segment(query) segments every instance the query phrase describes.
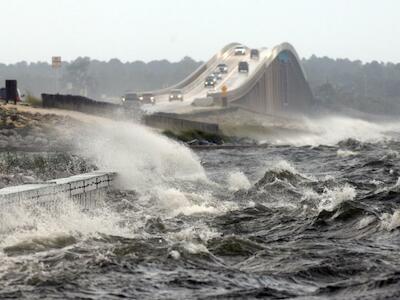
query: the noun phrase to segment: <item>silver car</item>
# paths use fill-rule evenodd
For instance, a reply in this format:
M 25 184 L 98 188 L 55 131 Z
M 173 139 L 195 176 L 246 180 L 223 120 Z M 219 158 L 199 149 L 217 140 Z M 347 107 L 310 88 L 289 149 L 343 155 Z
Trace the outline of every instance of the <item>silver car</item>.
M 169 97 L 169 101 L 183 101 L 183 95 L 181 90 L 177 89 L 173 90 L 171 90 Z
M 139 96 L 139 100 L 144 104 L 155 104 L 155 98 L 153 94 L 151 93 L 144 93 Z
M 237 46 L 236 48 L 235 46 L 234 53 L 236 55 L 245 55 L 246 53 L 246 48 L 243 46 Z

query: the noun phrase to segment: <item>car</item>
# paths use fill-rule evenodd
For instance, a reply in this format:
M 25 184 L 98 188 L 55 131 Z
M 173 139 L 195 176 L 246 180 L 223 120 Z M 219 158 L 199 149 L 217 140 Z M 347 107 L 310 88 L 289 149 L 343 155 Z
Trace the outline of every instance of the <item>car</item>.
M 220 72 L 221 73 L 228 73 L 228 66 L 224 63 L 220 63 L 222 64 L 218 64 L 217 67 L 217 68 Z
M 215 83 L 219 80 L 218 79 L 216 75 L 217 74 L 211 73 L 210 73 L 208 77 L 212 77 L 214 79 Z
M 122 98 L 122 105 L 127 108 L 133 108 L 140 105 L 139 97 L 138 97 L 137 93 L 131 92 L 127 92 Z
M 7 92 L 6 88 L 2 87 L 4 88 L 0 88 L 0 100 L 6 100 L 7 96 Z M 24 100 L 25 96 L 24 94 L 21 94 L 20 90 L 17 88 L 16 102 L 19 102 Z
M 139 98 L 137 94 L 135 93 L 127 93 L 122 97 L 122 101 L 125 102 L 135 101 L 139 101 Z
M 174 89 L 176 90 L 171 90 L 169 97 L 169 101 L 183 101 L 183 98 L 182 91 L 178 89 Z
M 206 98 L 213 98 L 214 96 L 217 92 L 215 89 L 212 89 L 208 90 L 206 94 Z
M 217 80 L 216 80 L 215 76 L 208 75 L 210 76 L 207 76 L 204 82 L 204 86 L 207 87 L 214 87 L 216 83 Z
M 122 98 L 122 100 L 123 104 L 127 104 L 135 102 L 139 102 L 139 98 L 137 94 L 138 93 L 129 92 L 125 94 Z
M 253 59 L 259 59 L 259 50 L 257 49 L 251 49 L 250 52 L 250 58 Z
M 237 55 L 245 55 L 246 53 L 246 48 L 243 46 L 236 46 L 234 50 L 234 54 Z
M 217 79 L 215 80 L 220 80 L 222 79 L 222 75 L 220 71 L 219 73 L 219 70 L 214 71 L 211 75 L 212 76 L 213 76 Z
M 242 62 L 239 62 L 238 67 L 238 72 L 240 73 L 245 72 L 243 73 L 248 73 L 249 71 L 249 66 L 248 62 L 244 61 L 240 61 Z
M 155 98 L 154 94 L 150 93 L 144 93 L 140 95 L 139 96 L 139 101 L 141 101 L 141 103 L 146 104 L 155 104 Z
M 1 100 L 5 100 L 6 98 L 6 89 L 4 88 L 0 88 L 0 98 Z

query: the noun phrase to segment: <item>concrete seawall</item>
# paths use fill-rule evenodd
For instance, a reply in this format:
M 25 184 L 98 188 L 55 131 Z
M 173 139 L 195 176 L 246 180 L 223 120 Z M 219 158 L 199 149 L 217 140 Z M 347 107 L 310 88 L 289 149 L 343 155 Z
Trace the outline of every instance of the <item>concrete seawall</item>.
M 0 232 L 8 228 L 8 224 L 3 224 L 3 219 L 1 214 L 12 210 L 16 207 L 25 207 L 29 209 L 37 207 L 50 208 L 57 202 L 62 201 L 74 201 L 84 210 L 90 209 L 96 205 L 96 201 L 102 197 L 107 190 L 112 186 L 113 182 L 116 177 L 116 173 L 110 172 L 105 172 L 95 171 L 97 172 L 86 173 L 65 178 L 61 178 L 47 181 L 42 183 L 30 184 L 8 187 L 0 189 Z
M 219 125 L 215 123 L 210 123 L 198 121 L 194 121 L 185 119 L 178 115 L 172 114 L 160 113 L 155 114 L 144 116 L 144 123 L 149 126 L 162 129 L 166 129 L 179 132 L 191 130 L 198 130 L 209 133 L 215 134 L 219 134 Z

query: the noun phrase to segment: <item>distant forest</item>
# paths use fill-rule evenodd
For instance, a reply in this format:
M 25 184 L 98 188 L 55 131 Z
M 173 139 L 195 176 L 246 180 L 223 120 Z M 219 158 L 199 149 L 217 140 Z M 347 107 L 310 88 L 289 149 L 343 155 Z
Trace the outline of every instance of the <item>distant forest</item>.
M 186 56 L 180 62 L 170 62 L 166 60 L 154 61 L 146 63 L 139 61 L 122 63 L 119 59 L 112 59 L 106 62 L 79 56 L 75 61 L 63 62 L 61 69 L 55 70 L 47 62 L 30 63 L 22 62 L 8 65 L 0 63 L 0 85 L 7 79 L 17 79 L 19 86 L 23 92 L 38 96 L 44 92 L 53 93 L 55 92 L 86 95 L 95 99 L 115 99 L 130 90 L 138 91 L 149 90 L 166 87 L 180 81 L 202 64 Z M 302 59 L 302 64 L 311 87 L 317 104 L 326 107 L 336 110 L 351 108 L 363 112 L 385 114 L 400 114 L 400 64 L 376 62 L 364 63 L 358 60 L 354 61 L 346 59 L 333 59 L 326 57 L 317 57 L 313 55 L 307 59 Z
M 140 91 L 149 90 L 166 87 L 178 82 L 183 79 L 201 65 L 201 62 L 197 62 L 188 57 L 184 57 L 180 62 L 170 62 L 166 60 L 153 61 L 146 63 L 139 61 L 122 63 L 119 59 L 112 59 L 106 62 L 105 61 L 93 60 L 87 57 L 80 57 L 71 62 L 63 62 L 61 69 L 53 69 L 49 63 L 45 62 L 31 63 L 21 62 L 14 64 L 6 65 L 0 63 L 0 86 L 6 79 L 17 79 L 19 88 L 23 91 L 39 97 L 41 93 L 53 93 L 57 92 L 61 93 L 78 94 L 97 99 L 103 99 L 120 97 L 127 91 Z
M 302 59 L 302 64 L 311 87 L 317 103 L 336 110 L 343 110 L 350 108 L 363 112 L 390 115 L 398 115 L 400 112 L 400 63 L 385 63 L 374 61 L 363 64 L 360 60 L 353 61 L 346 59 L 333 59 L 326 57 L 317 57 L 313 55 L 308 59 Z

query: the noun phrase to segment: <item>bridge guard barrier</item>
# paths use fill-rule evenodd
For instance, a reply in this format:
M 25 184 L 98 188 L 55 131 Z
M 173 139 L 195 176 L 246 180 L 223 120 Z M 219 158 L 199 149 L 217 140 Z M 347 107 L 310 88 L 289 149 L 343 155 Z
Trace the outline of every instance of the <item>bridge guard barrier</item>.
M 117 112 L 122 109 L 121 105 L 111 103 L 96 101 L 82 96 L 74 95 L 50 94 L 46 94 L 41 94 L 42 99 L 43 107 L 48 108 L 57 108 L 61 109 L 77 111 L 85 113 L 107 116 L 113 113 Z

